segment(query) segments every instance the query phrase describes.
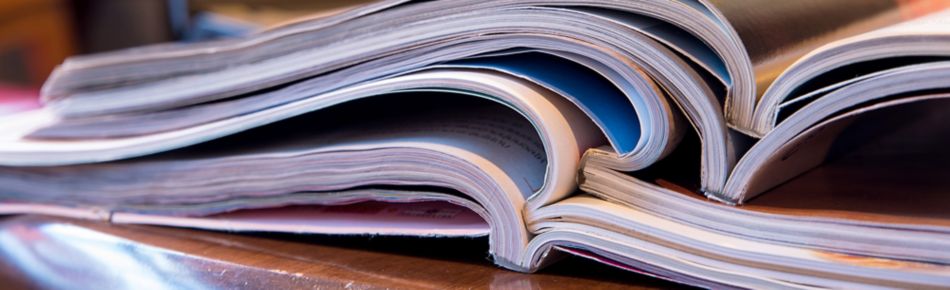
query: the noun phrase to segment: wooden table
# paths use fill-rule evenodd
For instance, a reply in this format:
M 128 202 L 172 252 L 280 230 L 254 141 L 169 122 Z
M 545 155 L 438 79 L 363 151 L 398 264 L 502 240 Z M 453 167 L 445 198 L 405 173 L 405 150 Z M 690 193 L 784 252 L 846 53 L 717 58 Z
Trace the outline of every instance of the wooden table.
M 487 239 L 433 239 L 378 237 L 332 237 L 315 235 L 235 234 L 149 226 L 115 225 L 99 222 L 36 216 L 0 217 L 0 279 L 2 288 L 58 288 L 106 289 L 123 288 L 146 289 L 186 289 L 249 288 L 254 289 L 319 288 L 340 289 L 401 288 L 424 289 L 481 288 L 501 289 L 562 288 L 582 289 L 651 288 L 682 287 L 664 281 L 624 271 L 579 258 L 569 258 L 534 274 L 522 274 L 495 267 L 487 258 Z

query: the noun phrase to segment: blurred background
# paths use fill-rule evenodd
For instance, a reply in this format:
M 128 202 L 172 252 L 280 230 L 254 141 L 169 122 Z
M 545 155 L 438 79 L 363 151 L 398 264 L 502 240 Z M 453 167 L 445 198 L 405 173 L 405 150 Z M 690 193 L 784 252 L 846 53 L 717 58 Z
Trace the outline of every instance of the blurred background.
M 196 41 L 239 36 L 301 16 L 327 13 L 365 1 L 252 0 L 1 0 L 0 5 L 0 115 L 38 106 L 36 98 L 43 83 L 52 70 L 70 55 L 86 54 L 170 41 Z

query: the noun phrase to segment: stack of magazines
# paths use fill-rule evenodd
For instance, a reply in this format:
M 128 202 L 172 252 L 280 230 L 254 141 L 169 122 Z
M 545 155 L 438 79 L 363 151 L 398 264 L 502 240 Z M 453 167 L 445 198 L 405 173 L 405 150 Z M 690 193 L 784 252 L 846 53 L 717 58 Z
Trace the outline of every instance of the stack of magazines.
M 950 3 L 945 1 L 879 0 L 690 0 L 424 1 L 386 0 L 349 3 L 322 15 L 292 21 L 238 38 L 186 44 L 172 43 L 70 58 L 52 74 L 42 90 L 44 108 L 0 119 L 0 214 L 37 213 L 128 223 L 239 231 L 440 237 L 488 237 L 493 263 L 515 271 L 533 272 L 565 255 L 577 255 L 636 272 L 701 287 L 782 288 L 937 288 L 950 286 L 950 58 Z

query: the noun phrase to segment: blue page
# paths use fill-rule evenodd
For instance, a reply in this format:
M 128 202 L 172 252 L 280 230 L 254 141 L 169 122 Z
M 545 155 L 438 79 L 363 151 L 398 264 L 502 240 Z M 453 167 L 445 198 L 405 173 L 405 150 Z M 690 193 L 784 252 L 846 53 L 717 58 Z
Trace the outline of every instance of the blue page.
M 640 123 L 637 113 L 628 97 L 615 85 L 594 71 L 584 66 L 557 56 L 538 52 L 527 52 L 514 54 L 467 59 L 447 63 L 453 66 L 494 69 L 528 78 L 541 85 L 557 92 L 570 99 L 591 117 L 604 131 L 610 141 L 620 153 L 627 153 L 635 148 L 641 136 Z M 631 95 L 630 98 L 639 98 L 643 96 Z

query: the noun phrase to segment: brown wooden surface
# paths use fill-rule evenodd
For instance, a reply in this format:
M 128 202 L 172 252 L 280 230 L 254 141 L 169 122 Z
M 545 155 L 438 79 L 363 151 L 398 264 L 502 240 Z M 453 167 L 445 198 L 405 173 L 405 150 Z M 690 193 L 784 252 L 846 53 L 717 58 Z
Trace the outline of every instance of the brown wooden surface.
M 74 41 L 70 24 L 72 19 L 66 1 L 60 0 L 2 0 L 0 4 L 0 82 L 35 87 L 40 87 L 56 65 L 60 63 L 67 57 L 75 53 Z
M 370 289 L 379 288 L 444 289 L 467 288 L 515 289 L 570 289 L 670 288 L 678 285 L 617 269 L 579 258 L 567 258 L 536 274 L 522 274 L 495 267 L 487 257 L 487 239 L 434 239 L 375 237 L 332 237 L 313 235 L 234 234 L 162 227 L 124 225 L 38 216 L 14 216 L 0 219 L 0 279 L 4 289 L 19 288 L 143 289 L 234 288 L 268 289 L 289 288 Z

